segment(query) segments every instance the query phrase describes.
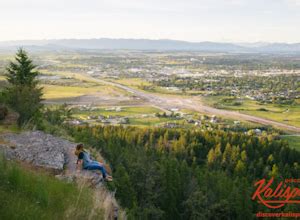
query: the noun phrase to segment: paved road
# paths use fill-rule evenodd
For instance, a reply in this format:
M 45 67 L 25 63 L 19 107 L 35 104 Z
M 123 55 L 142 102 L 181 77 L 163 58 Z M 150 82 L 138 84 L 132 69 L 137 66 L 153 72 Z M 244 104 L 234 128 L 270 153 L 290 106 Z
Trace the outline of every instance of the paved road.
M 211 107 L 203 105 L 200 101 L 195 98 L 191 97 L 165 96 L 161 94 L 156 94 L 144 92 L 136 89 L 131 88 L 121 84 L 91 77 L 95 81 L 100 83 L 110 85 L 122 89 L 139 97 L 149 102 L 150 104 L 155 105 L 163 109 L 169 110 L 171 108 L 180 108 L 189 109 L 203 113 L 221 116 L 227 118 L 232 118 L 238 120 L 243 120 L 257 123 L 265 125 L 271 125 L 277 127 L 281 129 L 292 131 L 300 134 L 300 127 L 293 126 L 263 118 L 248 115 L 233 111 L 218 109 Z

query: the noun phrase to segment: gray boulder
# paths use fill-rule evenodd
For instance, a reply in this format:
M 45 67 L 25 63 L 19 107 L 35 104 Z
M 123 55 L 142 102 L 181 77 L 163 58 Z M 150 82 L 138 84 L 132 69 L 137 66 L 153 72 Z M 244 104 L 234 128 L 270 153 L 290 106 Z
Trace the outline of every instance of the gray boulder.
M 8 159 L 14 159 L 26 162 L 36 166 L 52 169 L 59 171 L 63 170 L 65 165 L 68 161 L 67 153 L 70 149 L 74 149 L 75 144 L 61 138 L 55 137 L 49 134 L 46 134 L 40 131 L 36 131 L 32 132 L 24 132 L 20 134 L 5 134 L 0 137 L 4 140 L 4 142 L 10 143 L 4 149 L 5 154 Z

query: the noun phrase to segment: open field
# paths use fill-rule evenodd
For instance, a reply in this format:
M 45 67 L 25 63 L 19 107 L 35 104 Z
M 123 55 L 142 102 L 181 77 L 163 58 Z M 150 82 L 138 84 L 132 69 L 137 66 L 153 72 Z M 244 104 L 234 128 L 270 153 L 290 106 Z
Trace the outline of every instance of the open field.
M 122 78 L 120 79 L 106 79 L 104 80 L 108 81 L 122 85 L 135 89 L 148 93 L 158 93 L 162 95 L 182 95 L 182 91 L 177 91 L 169 90 L 163 87 L 156 86 L 149 82 L 150 81 L 143 80 L 140 78 Z
M 64 86 L 50 85 L 42 85 L 44 94 L 43 98 L 46 99 L 64 98 L 71 97 L 75 97 L 84 95 L 90 93 L 100 92 L 101 91 L 101 87 L 92 87 L 88 88 L 80 87 L 73 87 L 69 86 L 69 87 Z
M 156 86 L 149 82 L 140 78 L 124 78 L 120 79 L 109 79 L 109 81 L 136 89 L 146 92 L 151 93 L 167 94 L 176 95 L 182 95 L 182 91 L 177 91 L 169 90 L 163 87 Z
M 181 124 L 185 121 L 183 118 L 179 119 L 166 117 L 156 117 L 155 114 L 158 113 L 162 114 L 163 112 L 162 110 L 153 106 L 134 106 L 130 107 L 126 106 L 114 106 L 116 107 L 99 108 L 95 110 L 73 110 L 73 117 L 82 120 L 87 120 L 89 116 L 99 116 L 99 115 L 107 117 L 124 117 L 128 118 L 128 125 L 143 126 L 156 126 L 161 125 L 167 123 L 181 123 Z M 118 111 L 114 110 L 118 108 Z
M 166 118 L 149 117 L 147 118 L 131 118 L 130 117 L 129 122 L 131 125 L 144 126 L 158 126 L 165 123 L 175 123 L 179 124 L 185 122 L 182 119 L 178 120 Z M 186 126 L 185 127 L 186 129 Z
M 58 102 L 59 104 L 61 101 L 66 102 L 71 101 L 76 103 L 76 100 L 74 102 L 73 98 L 80 98 L 80 100 L 77 100 L 79 104 L 80 103 L 85 100 L 85 99 L 91 103 L 95 102 L 99 102 L 99 99 L 104 101 L 109 99 L 113 102 L 115 98 L 118 103 L 123 99 L 125 101 L 130 99 L 131 94 L 119 88 L 104 84 L 99 82 L 93 78 L 82 74 L 70 72 L 66 72 L 60 71 L 56 72 L 50 71 L 42 71 L 42 73 L 51 76 L 56 76 L 63 77 L 62 79 L 52 80 L 45 81 L 42 85 L 44 94 L 43 98 L 52 103 Z
M 92 78 L 90 77 L 79 73 L 67 71 L 54 71 L 42 70 L 41 73 L 43 74 L 52 75 L 56 75 L 65 77 L 74 78 L 80 80 L 84 82 L 97 82 Z M 96 83 L 100 84 L 99 82 Z
M 151 83 L 145 80 L 143 80 L 140 78 L 120 78 L 122 79 L 117 79 L 115 80 L 111 79 L 109 80 L 120 84 L 121 84 L 132 87 L 137 88 L 141 86 L 150 86 L 151 84 Z
M 115 115 L 122 116 L 132 116 L 143 115 L 148 114 L 146 115 L 152 114 L 159 113 L 162 111 L 152 106 L 135 106 L 133 107 L 118 107 L 122 110 L 118 111 L 114 110 L 109 110 L 111 109 L 110 107 L 106 108 L 100 108 L 96 110 L 90 111 L 75 111 L 74 116 L 78 116 L 83 117 L 100 115 L 107 116 L 111 115 L 112 116 L 117 116 Z
M 44 97 L 42 97 L 46 99 L 65 98 L 69 98 L 81 96 L 91 94 L 97 93 L 99 95 L 103 95 L 103 96 L 107 95 L 112 96 L 116 96 L 120 95 L 119 91 L 118 90 L 108 86 L 95 86 L 89 87 L 69 86 L 49 85 L 40 85 L 43 87 Z
M 59 71 L 57 72 L 46 71 L 42 71 L 43 74 L 58 76 L 66 77 L 72 79 L 78 80 L 84 86 L 86 90 L 84 91 L 80 91 L 85 94 L 93 92 L 100 92 L 105 93 L 108 95 L 112 96 L 120 94 L 123 95 L 129 95 L 131 94 L 121 89 L 114 87 L 112 87 L 106 84 L 100 82 L 96 79 L 87 75 L 78 73 L 68 72 Z M 69 89 L 66 90 L 73 90 L 71 85 Z M 85 86 L 85 84 L 89 85 L 89 84 L 93 86 Z M 78 89 L 75 86 L 74 90 Z M 73 97 L 75 96 L 70 96 Z
M 107 80 L 109 81 L 123 85 L 146 92 L 153 93 L 158 93 L 162 95 L 182 95 L 186 96 L 199 95 L 204 93 L 201 91 L 195 91 L 191 90 L 185 91 L 169 88 L 157 86 L 148 81 L 144 80 L 140 78 L 122 78 L 120 79 L 111 79 Z
M 228 97 L 217 96 L 219 97 L 211 96 L 213 97 L 205 97 L 202 99 L 204 103 L 208 104 L 208 105 L 222 109 L 238 111 L 239 112 L 255 116 L 272 120 L 291 125 L 300 127 L 300 105 L 289 105 L 267 104 L 260 104 L 253 100 L 245 99 L 241 101 L 239 105 L 235 105 L 232 103 L 226 103 L 221 100 Z
M 152 106 L 141 106 L 125 107 L 119 106 L 117 107 L 99 108 L 99 109 L 91 111 L 75 111 L 73 115 L 76 118 L 78 118 L 82 120 L 86 120 L 89 116 L 97 116 L 101 115 L 106 117 L 110 116 L 127 117 L 129 120 L 129 125 L 146 126 L 152 126 L 157 125 L 161 123 L 171 122 L 178 121 L 173 119 L 167 118 L 160 118 L 153 116 L 157 113 L 161 113 L 163 112 L 159 109 Z M 111 109 L 118 108 L 121 109 L 117 111 Z

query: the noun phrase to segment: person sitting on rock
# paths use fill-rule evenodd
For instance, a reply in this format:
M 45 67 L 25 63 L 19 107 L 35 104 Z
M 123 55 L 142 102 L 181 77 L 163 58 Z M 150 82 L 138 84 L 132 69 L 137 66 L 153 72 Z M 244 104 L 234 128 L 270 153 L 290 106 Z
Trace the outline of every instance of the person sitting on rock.
M 86 150 L 85 152 L 83 144 L 78 144 L 76 147 L 75 155 L 78 156 L 77 164 L 77 168 L 79 169 L 82 167 L 83 169 L 90 170 L 100 170 L 103 176 L 103 179 L 108 181 L 112 181 L 112 177 L 111 176 L 107 174 L 106 170 L 103 164 L 97 161 L 91 159 L 90 155 Z

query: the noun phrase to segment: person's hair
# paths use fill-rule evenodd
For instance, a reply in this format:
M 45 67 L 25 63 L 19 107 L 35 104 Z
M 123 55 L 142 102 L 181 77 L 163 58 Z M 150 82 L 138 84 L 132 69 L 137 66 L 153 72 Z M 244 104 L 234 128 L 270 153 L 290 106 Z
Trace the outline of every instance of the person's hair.
M 79 143 L 76 147 L 76 150 L 82 150 L 84 146 L 81 142 L 80 145 Z
M 83 152 L 83 148 L 85 146 L 81 143 L 77 145 L 76 148 L 75 155 L 77 155 L 77 157 L 82 150 Z

